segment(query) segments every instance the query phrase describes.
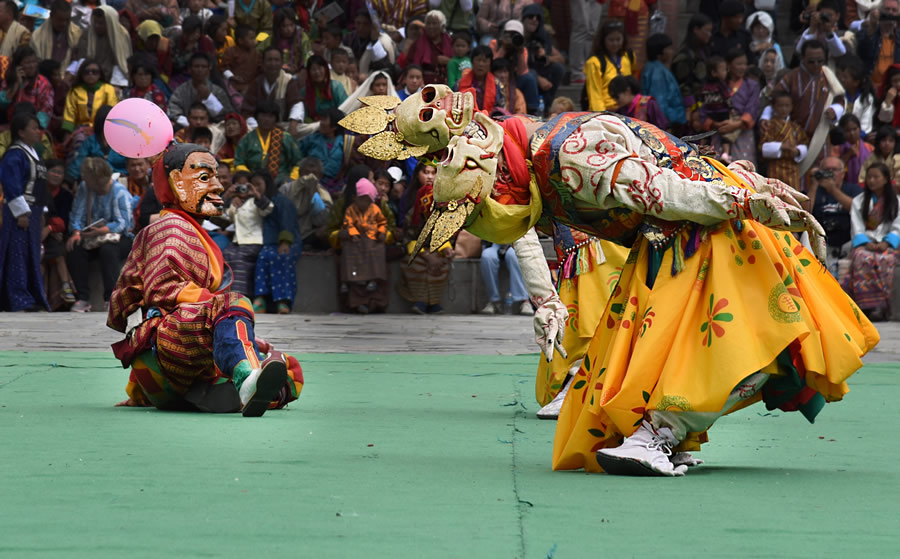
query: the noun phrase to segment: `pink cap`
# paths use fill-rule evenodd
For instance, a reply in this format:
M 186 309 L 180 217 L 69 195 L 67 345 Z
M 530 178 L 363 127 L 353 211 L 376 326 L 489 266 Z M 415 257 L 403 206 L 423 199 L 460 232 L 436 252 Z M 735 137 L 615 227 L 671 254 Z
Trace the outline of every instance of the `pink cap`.
M 374 202 L 377 196 L 377 191 L 375 186 L 372 182 L 365 178 L 361 178 L 356 184 L 356 192 L 357 196 L 367 196 Z

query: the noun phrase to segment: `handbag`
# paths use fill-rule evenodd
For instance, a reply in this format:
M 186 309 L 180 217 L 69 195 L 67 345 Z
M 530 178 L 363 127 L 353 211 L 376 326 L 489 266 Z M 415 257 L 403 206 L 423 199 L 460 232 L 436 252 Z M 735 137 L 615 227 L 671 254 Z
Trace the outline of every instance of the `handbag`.
M 92 250 L 100 247 L 101 245 L 109 243 L 119 243 L 122 234 L 109 232 L 102 235 L 95 236 L 82 239 L 82 247 L 86 250 Z M 93 194 L 88 188 L 87 215 L 86 223 L 90 224 L 93 223 L 92 216 L 92 210 Z

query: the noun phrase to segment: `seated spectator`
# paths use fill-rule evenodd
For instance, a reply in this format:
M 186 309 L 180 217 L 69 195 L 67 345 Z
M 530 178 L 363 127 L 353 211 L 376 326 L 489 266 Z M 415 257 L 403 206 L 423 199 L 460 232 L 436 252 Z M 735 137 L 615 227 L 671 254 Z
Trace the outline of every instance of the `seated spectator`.
M 107 104 L 98 109 L 90 133 L 79 146 L 67 167 L 66 176 L 66 182 L 70 184 L 77 184 L 81 179 L 80 172 L 83 161 L 87 158 L 103 158 L 108 164 L 114 173 L 125 174 L 127 159 L 110 147 L 105 137 L 104 127 L 109 113 L 112 107 Z
M 341 27 L 335 25 L 331 25 L 323 29 L 320 29 L 322 52 L 321 56 L 330 64 L 333 53 L 340 50 L 347 54 L 348 59 L 354 59 L 354 51 L 346 45 L 342 44 L 343 35 L 343 31 Z
M 377 195 L 375 186 L 366 177 L 357 181 L 355 185 L 346 187 L 355 194 L 352 204 L 347 205 L 339 235 L 341 242 L 341 293 L 347 296 L 347 307 L 362 314 L 385 309 L 388 303 L 384 286 L 388 279 L 385 245 L 387 234 L 387 220 L 375 202 Z
M 565 58 L 553 45 L 552 38 L 544 25 L 543 14 L 543 7 L 538 4 L 531 4 L 524 8 L 522 14 L 525 41 L 528 46 L 528 68 L 537 74 L 539 94 L 544 98 L 544 106 L 549 107 L 553 100 L 566 72 Z
M 234 113 L 230 113 L 225 116 L 223 127 L 224 133 L 223 143 L 215 152 L 218 159 L 228 164 L 233 170 L 234 166 L 234 159 L 238 143 L 247 134 L 248 128 L 246 122 L 241 115 Z
M 863 164 L 873 153 L 875 147 L 861 139 L 859 119 L 855 115 L 847 113 L 843 115 L 839 121 L 839 126 L 843 132 L 844 138 L 843 144 L 837 146 L 837 154 L 844 163 L 846 170 L 846 175 L 852 179 L 860 175 Z
M 363 9 L 356 12 L 354 22 L 354 31 L 344 37 L 344 42 L 352 51 L 355 59 L 359 64 L 359 71 L 363 74 L 367 74 L 372 70 L 379 69 L 393 65 L 396 61 L 396 52 L 394 42 L 388 34 L 383 32 L 372 20 L 368 10 Z
M 135 55 L 130 60 L 130 81 L 131 87 L 124 92 L 123 98 L 141 98 L 149 101 L 157 105 L 165 112 L 168 108 L 167 97 L 163 91 L 155 82 L 158 76 L 156 72 L 156 66 L 153 60 L 144 55 Z
M 509 20 L 521 20 L 524 8 L 533 4 L 535 0 L 521 0 L 514 2 L 506 0 L 481 0 L 476 20 L 476 27 L 480 37 L 480 44 L 487 46 L 491 41 L 500 37 L 503 23 Z
M 529 68 L 528 53 L 525 47 L 524 38 L 524 28 L 521 22 L 513 20 L 506 23 L 500 40 L 493 42 L 491 46 L 495 59 L 504 58 L 509 62 L 511 72 L 515 79 L 516 87 L 521 90 L 525 98 L 528 114 L 539 114 L 540 110 L 541 96 L 536 72 Z
M 297 290 L 296 263 L 302 252 L 302 240 L 298 226 L 296 209 L 290 200 L 278 192 L 270 176 L 263 171 L 257 171 L 250 179 L 257 192 L 263 190 L 273 206 L 273 211 L 263 218 L 263 245 L 256 259 L 254 286 L 254 311 L 264 313 L 267 309 L 267 302 L 270 298 L 276 304 L 278 314 L 290 314 Z
M 134 52 L 151 58 L 154 62 L 155 67 L 161 75 L 163 82 L 169 82 L 173 72 L 172 47 L 170 40 L 163 36 L 163 28 L 156 20 L 146 20 L 136 27 L 138 39 Z M 135 71 L 132 66 L 131 72 Z
M 873 141 L 874 150 L 871 156 L 863 163 L 858 179 L 858 184 L 863 184 L 868 167 L 875 163 L 880 162 L 885 164 L 891 172 L 891 183 L 896 189 L 898 177 L 898 173 L 900 173 L 900 154 L 895 153 L 896 149 L 896 130 L 891 126 L 885 125 L 878 128 Z
M 48 132 L 42 129 L 39 143 L 32 146 L 42 159 L 54 158 L 56 150 L 51 137 Z M 0 132 L 0 158 L 13 143 L 11 131 L 8 127 L 7 129 Z M 22 102 L 16 105 L 15 112 L 24 111 L 35 115 L 35 110 L 34 105 L 29 102 Z
M 13 116 L 10 129 L 13 143 L 0 161 L 0 185 L 4 197 L 0 227 L 0 310 L 11 311 L 36 310 L 49 310 L 40 270 L 43 216 L 47 201 L 47 194 L 42 175 L 44 168 L 39 157 L 32 147 L 40 142 L 41 130 L 34 111 L 18 110 Z
M 276 48 L 280 54 L 282 67 L 287 73 L 293 76 L 305 67 L 305 62 L 311 52 L 311 42 L 309 36 L 297 22 L 296 12 L 288 7 L 283 7 L 276 11 L 274 17 L 274 34 L 266 46 Z
M 874 130 L 874 121 L 876 104 L 874 91 L 868 76 L 865 72 L 863 63 L 857 56 L 849 55 L 839 59 L 836 73 L 837 77 L 844 89 L 847 113 L 855 115 L 859 119 L 863 138 Z
M 373 72 L 340 106 L 338 109 L 346 115 L 363 106 L 359 99 L 366 96 L 385 95 L 394 97 L 398 97 L 398 93 L 395 88 L 390 76 L 386 71 L 381 70 Z
M 305 250 L 313 247 L 323 249 L 328 247 L 322 240 L 325 236 L 324 227 L 327 223 L 333 203 L 330 194 L 320 183 L 323 173 L 322 161 L 313 157 L 308 157 L 301 160 L 299 167 L 299 178 L 295 181 L 282 185 L 279 191 L 294 204 L 301 238 Z
M 402 41 L 398 43 L 397 52 L 398 50 L 397 64 L 401 67 L 406 67 L 412 55 L 413 48 L 425 31 L 424 15 L 411 18 L 406 24 L 405 29 L 405 36 Z
M 594 111 L 613 110 L 616 106 L 616 102 L 609 94 L 609 85 L 613 78 L 620 75 L 632 75 L 633 54 L 625 46 L 625 36 L 623 23 L 617 21 L 611 21 L 604 24 L 600 29 L 595 38 L 591 56 L 585 64 L 586 90 L 588 105 L 587 110 Z
M 780 79 L 784 67 L 780 65 L 777 51 L 773 47 L 763 51 L 760 56 L 759 67 L 762 72 L 764 82 L 763 86 L 764 94 L 763 94 L 767 101 L 770 101 L 770 95 L 776 84 Z
M 81 36 L 73 56 L 74 60 L 90 59 L 96 62 L 113 85 L 127 86 L 128 67 L 126 62 L 132 54 L 132 43 L 128 32 L 119 22 L 118 14 L 112 6 L 102 5 L 92 9 L 90 20 L 91 24 Z
M 275 103 L 279 108 L 278 122 L 280 126 L 286 126 L 290 120 L 295 120 L 292 116 L 295 110 L 303 111 L 301 92 L 302 87 L 299 81 L 283 69 L 281 52 L 275 46 L 269 46 L 262 53 L 262 70 L 251 85 L 246 90 L 241 110 L 242 115 L 246 118 L 250 118 L 255 113 L 257 104 L 262 100 L 267 100 Z M 302 117 L 296 120 L 304 120 Z
M 51 310 L 58 310 L 62 307 L 76 302 L 74 285 L 66 263 L 65 235 L 67 231 L 73 200 L 72 192 L 62 186 L 66 168 L 63 160 L 55 159 L 46 161 L 48 201 L 43 232 L 43 252 L 44 284 Z
M 221 68 L 224 61 L 224 53 L 231 47 L 235 45 L 234 39 L 229 34 L 230 30 L 227 18 L 223 15 L 215 15 L 207 21 L 204 30 L 205 36 L 212 40 L 216 55 L 217 67 Z
M 898 197 L 890 186 L 890 171 L 884 164 L 876 163 L 868 168 L 863 192 L 853 199 L 851 211 L 851 229 L 853 249 L 851 256 L 850 272 L 845 288 L 863 312 L 872 320 L 886 320 L 891 318 L 891 299 L 897 250 L 900 245 L 900 218 L 898 214 Z
M 440 10 L 432 10 L 425 16 L 425 32 L 413 48 L 409 63 L 422 67 L 424 84 L 447 84 L 447 73 L 449 61 L 454 54 L 450 35 L 446 31 L 446 18 Z
M 778 68 L 783 68 L 785 63 L 782 51 L 780 45 L 775 41 L 773 37 L 775 26 L 774 21 L 771 15 L 765 11 L 759 10 L 750 15 L 746 22 L 746 29 L 750 32 L 751 38 L 750 49 L 749 53 L 753 59 L 759 61 L 761 67 L 761 58 L 766 51 L 773 50 L 776 58 L 775 63 Z
M 342 86 L 337 82 L 331 79 L 330 72 L 327 62 L 321 57 L 313 54 L 307 61 L 307 76 L 302 95 L 304 102 L 306 122 L 317 122 L 322 119 L 328 110 L 336 108 L 347 99 L 347 94 Z
M 257 106 L 255 115 L 258 125 L 254 131 L 248 134 L 238 143 L 235 155 L 235 169 L 248 171 L 253 170 L 266 170 L 278 186 L 291 179 L 295 179 L 300 158 L 300 153 L 296 142 L 292 137 L 276 126 L 279 112 L 278 106 L 273 101 L 262 101 Z
M 379 206 L 387 222 L 387 235 L 386 244 L 393 244 L 396 240 L 401 238 L 401 231 L 397 226 L 395 206 L 391 202 L 391 193 L 396 182 L 392 174 L 385 170 L 380 170 L 374 173 L 374 183 L 376 190 L 375 204 Z
M 195 102 L 202 102 L 209 110 L 211 117 L 214 121 L 220 120 L 224 115 L 233 111 L 231 100 L 224 88 L 210 81 L 211 64 L 209 55 L 202 53 L 194 53 L 191 57 L 190 67 L 191 79 L 177 87 L 171 96 L 167 113 L 170 119 L 181 126 L 188 126 L 186 115 L 188 108 Z
M 805 157 L 808 150 L 808 139 L 805 132 L 799 124 L 790 120 L 790 116 L 793 110 L 793 101 L 791 95 L 784 91 L 775 91 L 772 100 L 773 115 L 769 125 L 765 131 L 761 131 L 759 145 L 761 157 L 767 164 L 766 175 L 796 187 L 800 185 L 800 175 L 799 164 Z
M 180 24 L 180 11 L 176 0 L 127 0 L 124 7 L 130 11 L 141 21 L 150 19 L 158 22 L 165 27 Z
M 185 20 L 189 17 L 197 17 L 205 24 L 214 15 L 213 11 L 205 6 L 208 3 L 204 0 L 187 0 L 186 6 L 180 10 L 180 17 L 183 26 Z
M 126 188 L 132 196 L 131 205 L 132 209 L 136 213 L 142 199 L 147 191 L 152 190 L 152 184 L 150 178 L 150 162 L 145 158 L 128 158 L 126 165 Z M 136 216 L 135 222 L 138 220 Z
M 397 96 L 402 100 L 420 91 L 425 85 L 423 69 L 416 64 L 409 64 L 405 70 L 401 78 L 404 86 L 397 92 Z
M 332 79 L 336 81 L 342 85 L 348 95 L 352 95 L 358 87 L 358 82 L 348 74 L 350 59 L 346 51 L 339 49 L 331 53 L 331 73 Z
M 104 159 L 97 157 L 87 157 L 82 163 L 80 173 L 83 180 L 77 188 L 70 218 L 70 236 L 67 241 L 68 256 L 67 261 L 75 286 L 78 300 L 70 310 L 74 312 L 88 312 L 92 310 L 90 300 L 89 263 L 93 260 L 99 260 L 103 282 L 103 298 L 106 306 L 132 242 L 133 217 L 131 209 L 131 197 L 125 186 L 112 180 L 112 169 Z
M 0 56 L 8 57 L 12 57 L 15 51 L 20 47 L 27 46 L 31 38 L 31 33 L 26 27 L 17 21 L 19 14 L 18 5 L 12 0 L 4 0 L 0 2 Z
M 710 42 L 713 29 L 713 24 L 710 18 L 701 12 L 692 16 L 688 24 L 686 37 L 683 44 L 673 59 L 672 71 L 681 89 L 684 99 L 685 107 L 693 109 L 698 100 L 702 86 L 706 79 L 706 61 L 711 51 Z
M 893 64 L 900 59 L 900 28 L 897 24 L 897 18 L 900 14 L 900 0 L 883 0 L 880 9 L 874 9 L 870 11 L 867 18 L 862 23 L 861 28 L 857 35 L 857 52 L 865 65 L 865 73 L 870 76 L 874 87 L 879 90 L 885 82 L 885 75 Z M 890 16 L 885 18 L 879 17 L 882 15 Z
M 271 36 L 273 31 L 273 9 L 269 0 L 257 0 L 248 4 L 241 2 L 236 2 L 233 17 L 234 20 L 237 25 L 247 25 L 254 31 L 254 35 L 261 33 L 265 33 Z
M 69 89 L 69 84 L 63 79 L 62 74 L 61 66 L 59 62 L 55 60 L 44 60 L 39 63 L 39 73 L 46 78 L 52 86 L 54 93 L 54 105 L 53 110 L 50 116 L 50 122 L 46 129 L 52 134 L 54 139 L 61 140 L 62 136 L 62 116 L 65 110 L 66 102 Z
M 896 128 L 900 128 L 900 113 L 897 109 L 900 104 L 900 62 L 891 66 L 884 75 L 885 78 L 881 90 L 882 91 L 877 118 L 878 123 L 890 124 Z
M 261 57 L 259 52 L 256 48 L 256 34 L 255 30 L 246 25 L 239 25 L 235 31 L 235 45 L 226 50 L 222 66 L 223 74 L 233 88 L 243 95 L 247 89 L 256 79 L 261 63 Z
M 62 68 L 68 67 L 74 50 L 79 41 L 82 31 L 72 20 L 72 7 L 68 0 L 54 0 L 50 6 L 50 17 L 33 33 L 30 44 L 40 60 L 52 59 L 58 62 Z
M 640 94 L 640 88 L 636 79 L 632 76 L 618 76 L 609 83 L 609 95 L 616 100 L 617 106 L 614 112 L 652 124 L 661 130 L 665 130 L 668 126 L 668 122 L 657 102 L 652 96 Z
M 213 136 L 212 131 L 206 127 L 193 128 L 191 135 L 190 142 L 202 146 L 208 150 L 211 148 Z
M 710 40 L 710 46 L 712 51 L 722 56 L 734 49 L 741 49 L 755 65 L 756 57 L 752 52 L 750 46 L 752 39 L 750 33 L 744 29 L 745 9 L 743 0 L 723 0 L 719 6 L 719 28 L 713 34 Z
M 501 110 L 507 114 L 526 114 L 528 111 L 524 95 L 515 85 L 508 59 L 504 58 L 497 58 L 492 61 L 491 66 L 491 72 L 494 76 L 497 90 L 495 110 Z
M 472 69 L 464 71 L 457 85 L 457 90 L 461 92 L 471 91 L 474 95 L 478 109 L 491 114 L 497 104 L 497 85 L 495 76 L 491 72 L 493 54 L 489 46 L 478 46 L 472 52 Z
M 427 247 L 423 247 L 420 254 L 407 266 L 402 267 L 402 277 L 397 291 L 403 298 L 412 303 L 412 311 L 417 314 L 439 314 L 443 312 L 440 303 L 449 280 L 450 262 L 453 257 L 453 247 L 448 241 L 435 252 L 430 251 Z M 412 253 L 418 235 L 431 213 L 433 198 L 433 185 L 437 167 L 421 159 L 413 172 L 413 178 L 407 191 L 413 207 L 412 214 L 407 231 L 407 252 Z
M 0 92 L 0 108 L 7 107 L 7 116 L 11 119 L 13 111 L 18 103 L 27 102 L 31 103 L 37 111 L 37 117 L 43 129 L 47 127 L 54 109 L 54 91 L 52 86 L 46 78 L 38 73 L 38 58 L 34 50 L 28 46 L 18 47 L 13 56 Z
M 119 101 L 114 87 L 105 81 L 103 71 L 100 65 L 93 60 L 87 59 L 81 64 L 76 75 L 73 86 L 67 94 L 65 109 L 63 115 L 62 129 L 66 134 L 70 134 L 82 127 L 86 127 L 91 125 L 98 110 L 103 106 L 113 106 Z
M 257 259 L 263 243 L 263 219 L 275 209 L 273 203 L 265 196 L 265 192 L 250 182 L 251 173 L 244 171 L 239 171 L 234 174 L 231 189 L 225 193 L 226 205 L 225 215 L 234 225 L 234 236 L 231 243 L 223 251 L 223 256 L 233 273 L 233 281 L 230 289 L 249 297 L 253 296 L 253 282 Z M 260 312 L 255 307 L 254 312 Z M 264 307 L 260 310 L 265 311 Z
M 548 119 L 552 119 L 562 113 L 569 112 L 574 112 L 576 108 L 573 100 L 568 97 L 562 96 L 563 97 L 558 97 L 553 101 L 548 110 Z
M 198 101 L 192 104 L 189 109 L 187 115 L 187 126 L 178 130 L 175 134 L 174 139 L 180 143 L 190 143 L 193 131 L 198 128 L 210 128 L 212 124 L 209 110 L 206 105 Z
M 507 297 L 511 299 L 512 305 L 506 312 L 527 315 L 534 314 L 524 282 L 515 251 L 511 245 L 501 245 L 482 241 L 482 248 L 480 262 L 481 276 L 488 293 L 489 302 L 479 313 L 484 314 L 504 314 L 503 303 L 499 289 L 499 272 L 501 261 L 505 263 L 509 276 L 509 292 Z
M 641 73 L 641 91 L 658 102 L 663 114 L 670 125 L 682 125 L 686 123 L 686 114 L 681 90 L 675 78 L 670 69 L 674 53 L 673 41 L 666 35 L 662 34 L 653 34 L 647 40 L 647 61 Z
M 808 28 L 804 30 L 795 47 L 795 51 L 799 52 L 806 41 L 815 39 L 826 45 L 829 58 L 837 58 L 847 53 L 846 47 L 836 32 L 839 21 L 839 7 L 836 0 L 820 0 L 815 9 L 811 14 Z
M 337 109 L 331 109 L 320 122 L 318 131 L 301 139 L 299 143 L 299 151 L 300 157 L 313 157 L 323 162 L 322 184 L 329 190 L 333 189 L 328 187 L 334 184 L 340 175 L 345 159 L 349 154 L 349 146 L 345 145 L 350 140 L 338 123 L 344 117 L 344 113 Z
M 835 277 L 839 277 L 838 260 L 850 254 L 851 228 L 851 207 L 853 199 L 862 192 L 862 188 L 857 184 L 846 179 L 843 164 L 839 158 L 830 156 L 823 159 L 820 167 L 811 169 L 808 185 L 808 195 L 812 203 L 812 213 L 822 226 L 826 234 L 827 256 L 827 267 Z
M 466 32 L 456 32 L 452 38 L 452 43 L 454 56 L 450 60 L 448 64 L 448 84 L 451 88 L 455 87 L 462 75 L 462 72 L 472 67 L 471 61 L 469 55 L 471 48 L 471 36 Z

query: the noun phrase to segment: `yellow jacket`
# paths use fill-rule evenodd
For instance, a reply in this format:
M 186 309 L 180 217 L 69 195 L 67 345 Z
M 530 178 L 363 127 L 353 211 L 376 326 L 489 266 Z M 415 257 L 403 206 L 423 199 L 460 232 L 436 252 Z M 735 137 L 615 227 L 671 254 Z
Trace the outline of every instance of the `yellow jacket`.
M 106 105 L 113 106 L 119 101 L 113 85 L 103 83 L 94 93 L 91 113 L 88 114 L 87 105 L 88 93 L 84 86 L 79 85 L 71 89 L 67 95 L 63 117 L 62 130 L 70 132 L 81 126 L 93 124 L 93 117 L 101 106 Z
M 588 97 L 590 111 L 600 111 L 613 110 L 617 107 L 617 103 L 610 95 L 608 89 L 610 82 L 619 75 L 632 75 L 632 61 L 630 55 L 624 54 L 621 60 L 621 72 L 607 56 L 605 71 L 601 73 L 601 63 L 597 56 L 593 56 L 586 61 L 584 68 L 584 72 L 586 79 L 587 99 Z

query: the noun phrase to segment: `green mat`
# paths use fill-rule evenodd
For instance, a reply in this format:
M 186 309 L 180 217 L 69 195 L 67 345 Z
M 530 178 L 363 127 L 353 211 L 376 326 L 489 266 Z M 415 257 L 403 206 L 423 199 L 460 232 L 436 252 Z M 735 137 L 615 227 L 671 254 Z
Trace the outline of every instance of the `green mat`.
M 701 455 L 708 463 L 681 479 L 625 478 L 549 470 L 555 423 L 536 420 L 533 387 L 536 356 L 300 355 L 307 383 L 299 402 L 258 419 L 111 407 L 124 397 L 125 372 L 108 353 L 0 353 L 0 557 L 486 557 L 762 557 L 891 556 L 897 553 L 900 515 L 896 397 L 900 383 L 897 366 L 869 366 L 855 376 L 845 402 L 827 406 L 814 426 L 797 414 L 769 413 L 759 405 L 719 421 Z

